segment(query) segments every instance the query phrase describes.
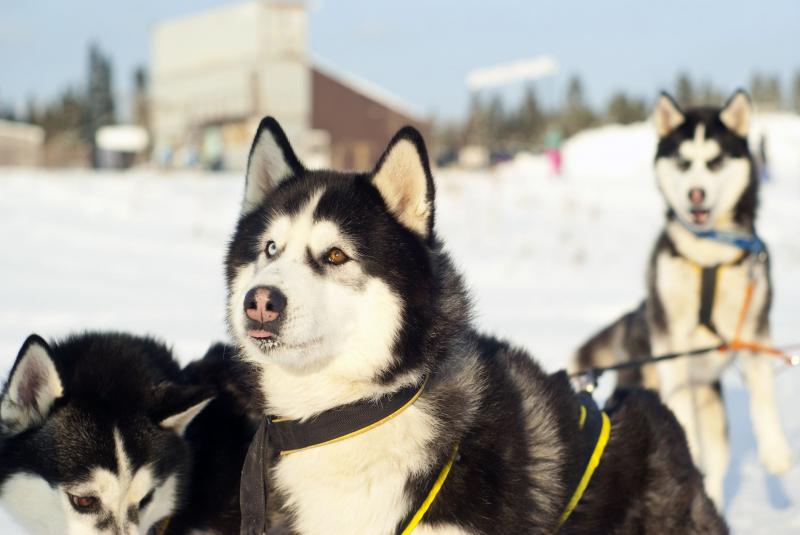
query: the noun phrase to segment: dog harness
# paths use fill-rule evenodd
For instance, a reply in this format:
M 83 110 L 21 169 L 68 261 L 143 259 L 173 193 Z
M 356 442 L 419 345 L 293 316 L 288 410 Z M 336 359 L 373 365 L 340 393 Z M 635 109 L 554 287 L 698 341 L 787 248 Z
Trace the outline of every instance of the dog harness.
M 268 472 L 271 462 L 281 457 L 302 451 L 335 443 L 364 433 L 390 420 L 412 405 L 423 392 L 427 382 L 427 378 L 418 385 L 410 385 L 376 400 L 368 399 L 333 408 L 307 420 L 296 420 L 274 417 L 268 417 L 262 421 L 252 441 L 245 458 L 240 485 L 240 503 L 242 516 L 241 535 L 263 535 L 267 528 Z M 401 535 L 409 535 L 423 518 L 443 486 L 457 457 L 458 447 L 457 442 L 453 447 L 450 455 L 425 499 L 404 529 L 397 531 Z
M 720 338 L 722 338 L 715 325 L 712 318 L 713 309 L 719 276 L 720 271 L 727 267 L 740 265 L 750 254 L 745 250 L 740 257 L 732 262 L 720 264 L 708 267 L 701 266 L 686 258 L 700 274 L 700 303 L 698 313 L 698 325 L 706 327 L 710 332 Z
M 581 391 L 578 395 L 580 403 L 579 425 L 583 438 L 581 442 L 581 457 L 584 461 L 584 469 L 580 478 L 577 483 L 568 503 L 559 520 L 558 530 L 565 524 L 583 496 L 597 467 L 598 467 L 610 436 L 611 424 L 607 414 L 598 408 L 590 393 Z
M 676 217 L 677 221 L 687 230 L 698 238 L 711 240 L 738 248 L 742 251 L 741 256 L 732 262 L 719 264 L 708 267 L 701 266 L 685 256 L 681 255 L 700 272 L 700 304 L 698 312 L 698 325 L 706 327 L 711 333 L 721 338 L 712 318 L 713 308 L 720 269 L 729 266 L 735 266 L 741 264 L 749 255 L 754 254 L 756 259 L 763 260 L 766 254 L 766 245 L 755 232 L 750 235 L 713 230 L 700 230 L 685 222 L 682 218 Z

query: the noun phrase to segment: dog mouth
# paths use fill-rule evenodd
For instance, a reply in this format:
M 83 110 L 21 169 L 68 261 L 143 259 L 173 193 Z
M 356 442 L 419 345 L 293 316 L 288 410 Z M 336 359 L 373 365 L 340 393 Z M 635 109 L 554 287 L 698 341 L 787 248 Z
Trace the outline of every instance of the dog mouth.
M 273 333 L 264 329 L 249 329 L 246 334 L 252 342 L 263 352 L 267 352 L 280 346 L 281 345 L 276 335 Z
M 263 352 L 277 347 L 280 345 L 277 334 L 267 328 L 267 325 L 253 323 L 247 327 L 246 332 L 247 337 L 259 347 Z
M 260 329 L 249 329 L 246 331 L 247 337 L 261 352 L 266 354 L 278 349 L 285 351 L 305 351 L 322 343 L 323 337 L 317 337 L 298 342 L 289 342 L 281 340 L 276 334 L 262 328 Z
M 706 209 L 694 208 L 690 210 L 692 222 L 696 225 L 703 225 L 707 223 L 710 215 L 710 210 Z

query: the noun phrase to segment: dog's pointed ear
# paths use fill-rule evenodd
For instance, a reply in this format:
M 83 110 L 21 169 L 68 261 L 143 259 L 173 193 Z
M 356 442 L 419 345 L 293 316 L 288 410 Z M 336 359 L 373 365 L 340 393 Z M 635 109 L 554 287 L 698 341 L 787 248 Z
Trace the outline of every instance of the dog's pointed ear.
M 276 119 L 272 117 L 265 117 L 259 125 L 250 150 L 246 174 L 246 185 L 242 208 L 242 213 L 248 213 L 258 206 L 277 185 L 292 177 L 302 174 L 305 170 L 293 150 L 286 135 Z
M 421 134 L 414 128 L 407 126 L 400 130 L 393 138 L 375 168 L 372 180 L 373 184 L 378 190 L 392 214 L 405 226 L 427 240 L 433 233 L 435 188 L 431 172 L 426 148 Z
M 152 419 L 165 429 L 172 429 L 178 436 L 183 436 L 188 426 L 202 411 L 216 395 L 209 387 L 168 383 L 161 383 L 153 389 L 154 401 L 154 407 L 151 414 Z
M 667 92 L 662 92 L 657 100 L 653 116 L 654 121 L 658 137 L 662 138 L 664 137 L 684 122 L 685 118 L 683 112 L 673 98 Z
M 727 101 L 720 113 L 720 119 L 727 128 L 741 137 L 747 137 L 752 113 L 752 106 L 748 95 L 744 90 L 738 89 Z
M 49 413 L 55 400 L 63 395 L 63 385 L 52 357 L 50 348 L 46 341 L 34 334 L 28 337 L 20 350 L 3 393 L 0 402 L 0 421 L 5 428 L 15 433 L 26 430 L 42 423 Z

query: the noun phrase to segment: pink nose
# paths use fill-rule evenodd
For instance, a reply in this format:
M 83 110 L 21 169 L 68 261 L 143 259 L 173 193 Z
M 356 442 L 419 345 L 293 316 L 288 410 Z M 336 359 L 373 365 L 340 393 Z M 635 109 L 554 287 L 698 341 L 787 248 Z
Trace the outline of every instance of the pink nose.
M 257 287 L 248 291 L 245 296 L 244 303 L 245 314 L 252 320 L 262 323 L 272 322 L 278 318 L 280 314 L 285 308 L 287 303 L 287 299 L 281 291 L 273 287 Z
M 693 188 L 689 191 L 689 195 L 690 201 L 694 204 L 700 204 L 704 201 L 705 193 L 704 189 L 700 188 Z

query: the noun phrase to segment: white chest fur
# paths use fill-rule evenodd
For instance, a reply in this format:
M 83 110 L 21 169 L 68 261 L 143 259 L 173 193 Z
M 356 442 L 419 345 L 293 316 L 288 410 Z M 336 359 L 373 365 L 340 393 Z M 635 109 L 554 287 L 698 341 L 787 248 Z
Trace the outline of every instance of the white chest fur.
M 701 268 L 682 257 L 663 253 L 657 257 L 657 270 L 656 287 L 665 310 L 670 331 L 675 331 L 675 335 L 685 336 L 698 327 L 702 288 L 701 281 Z M 728 340 L 732 339 L 735 333 L 740 313 L 744 306 L 750 280 L 750 259 L 738 264 L 720 266 L 717 270 L 712 313 L 712 319 L 721 336 Z M 745 320 L 745 328 L 741 334 L 747 336 L 753 336 L 758 317 L 765 304 L 768 291 L 766 272 L 763 264 L 757 264 L 753 271 L 755 285 Z
M 279 489 L 286 497 L 286 505 L 295 515 L 295 528 L 304 535 L 327 534 L 376 535 L 393 533 L 397 524 L 416 504 L 411 503 L 404 489 L 409 476 L 429 469 L 430 457 L 426 446 L 433 437 L 433 420 L 416 405 L 376 428 L 339 442 L 291 454 L 282 458 L 274 470 L 275 481 Z
M 682 257 L 665 252 L 657 257 L 657 270 L 656 287 L 666 315 L 668 335 L 671 342 L 664 350 L 679 351 L 717 345 L 721 340 L 717 335 L 700 325 L 699 318 L 702 288 L 701 277 L 702 268 Z M 739 264 L 719 266 L 717 273 L 711 319 L 719 335 L 725 341 L 731 341 L 737 333 L 739 318 L 745 304 L 747 289 L 750 282 L 750 259 Z M 747 341 L 754 341 L 759 316 L 765 305 L 768 292 L 766 272 L 763 264 L 757 264 L 753 271 L 755 284 L 752 297 L 748 307 L 740 337 Z M 691 375 L 697 380 L 705 382 L 716 380 L 731 361 L 732 353 L 722 354 L 716 352 L 690 359 Z

